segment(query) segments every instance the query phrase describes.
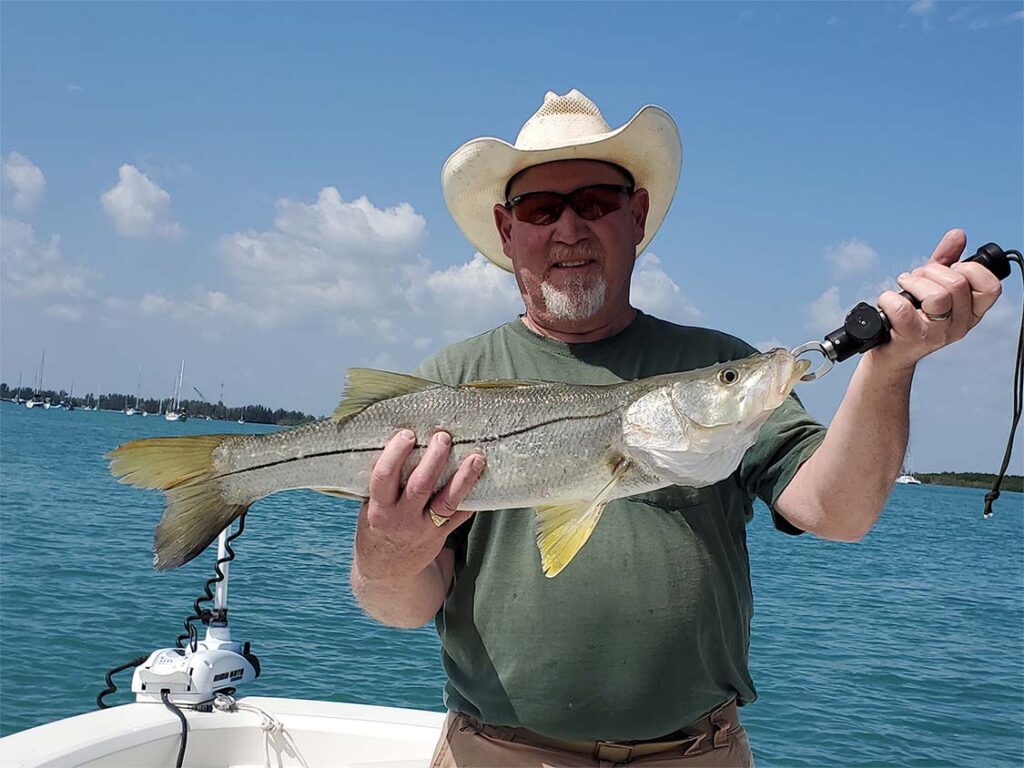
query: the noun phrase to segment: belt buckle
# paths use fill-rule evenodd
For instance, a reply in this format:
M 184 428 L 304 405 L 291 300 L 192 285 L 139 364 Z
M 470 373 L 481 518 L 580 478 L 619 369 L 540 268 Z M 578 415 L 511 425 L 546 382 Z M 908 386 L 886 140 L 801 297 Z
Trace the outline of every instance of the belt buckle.
M 628 744 L 612 741 L 596 741 L 593 757 L 597 760 L 605 760 L 613 762 L 628 762 L 632 756 L 633 746 Z

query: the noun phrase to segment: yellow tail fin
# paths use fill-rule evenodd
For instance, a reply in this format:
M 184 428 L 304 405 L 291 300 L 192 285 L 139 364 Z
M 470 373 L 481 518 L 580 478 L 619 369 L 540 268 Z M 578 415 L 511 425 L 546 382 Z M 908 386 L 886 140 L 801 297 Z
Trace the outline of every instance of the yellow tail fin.
M 219 483 L 213 471 L 213 451 L 232 435 L 221 435 L 150 438 L 125 443 L 107 454 L 112 474 L 122 482 L 136 487 L 164 490 L 168 504 L 154 535 L 154 566 L 159 570 L 168 570 L 184 564 L 202 552 L 228 525 L 248 508 L 249 504 L 229 504 L 224 501 Z
M 537 542 L 541 557 L 543 571 L 548 578 L 556 577 L 571 561 L 591 536 L 617 484 L 629 469 L 629 462 L 625 459 L 619 459 L 614 467 L 611 478 L 592 501 L 569 502 L 551 505 L 536 506 Z

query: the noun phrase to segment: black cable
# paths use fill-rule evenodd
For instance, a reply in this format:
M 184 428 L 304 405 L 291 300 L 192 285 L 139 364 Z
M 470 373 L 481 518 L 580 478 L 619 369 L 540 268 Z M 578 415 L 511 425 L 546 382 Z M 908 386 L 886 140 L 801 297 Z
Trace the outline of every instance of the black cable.
M 213 613 L 209 609 L 203 608 L 201 604 L 213 601 L 214 597 L 213 587 L 224 579 L 224 574 L 220 566 L 235 559 L 235 553 L 230 544 L 243 533 L 246 514 L 244 512 L 238 517 L 239 523 L 237 531 L 227 537 L 225 541 L 225 556 L 218 559 L 215 565 L 215 576 L 206 581 L 204 588 L 204 594 L 194 600 L 193 609 L 194 613 L 184 620 L 184 625 L 186 632 L 176 637 L 176 644 L 177 648 L 183 648 L 183 641 L 188 640 L 191 651 L 196 652 L 198 640 L 198 632 L 193 623 L 198 621 L 207 626 L 213 617 Z
M 1008 468 L 1014 443 L 1014 438 L 1024 404 L 1024 309 L 1022 315 L 1015 362 L 1013 388 L 1013 412 L 1010 431 L 1002 465 L 992 488 L 984 497 L 984 514 L 986 518 L 992 516 L 992 506 L 994 502 L 1000 495 L 1000 487 Z M 1018 250 L 1005 251 L 1008 260 L 1016 262 L 1020 269 L 1023 285 L 1024 283 L 1024 258 Z
M 169 690 L 161 690 L 161 699 L 164 705 L 180 718 L 182 728 L 181 733 L 180 745 L 176 761 L 175 768 L 182 768 L 187 743 L 188 729 L 188 725 L 186 717 L 179 707 L 169 700 Z
M 130 667 L 136 667 L 145 662 L 149 656 L 140 656 L 120 666 L 114 668 L 108 671 L 105 676 L 107 687 L 97 695 L 96 700 L 98 708 L 103 709 L 108 708 L 112 705 L 105 703 L 104 698 L 116 692 L 117 688 L 112 679 L 114 675 Z

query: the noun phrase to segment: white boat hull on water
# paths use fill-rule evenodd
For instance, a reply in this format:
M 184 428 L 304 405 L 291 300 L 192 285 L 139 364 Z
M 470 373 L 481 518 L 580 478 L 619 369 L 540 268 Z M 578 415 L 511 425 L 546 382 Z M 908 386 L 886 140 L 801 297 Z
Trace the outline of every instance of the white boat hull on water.
M 278 698 L 248 697 L 238 700 L 240 711 L 203 713 L 185 710 L 189 726 L 184 765 L 190 768 L 255 768 L 259 767 L 356 768 L 362 766 L 409 768 L 428 766 L 444 720 L 444 713 L 354 704 Z M 0 739 L 0 767 L 5 768 L 124 768 L 142 766 L 174 766 L 180 745 L 181 725 L 176 715 L 160 704 L 134 703 L 88 713 L 47 724 Z M 266 716 L 251 710 L 258 707 Z

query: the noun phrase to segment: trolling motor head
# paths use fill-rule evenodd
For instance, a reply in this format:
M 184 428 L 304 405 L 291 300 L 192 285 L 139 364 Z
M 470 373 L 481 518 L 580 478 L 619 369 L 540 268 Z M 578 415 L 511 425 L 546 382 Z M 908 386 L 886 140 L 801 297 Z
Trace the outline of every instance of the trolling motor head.
M 132 690 L 136 695 L 136 702 L 163 703 L 162 694 L 166 692 L 173 703 L 195 705 L 210 702 L 218 692 L 236 688 L 239 684 L 256 679 L 260 673 L 259 661 L 249 650 L 249 644 L 228 643 L 209 648 L 203 640 L 196 651 L 186 648 L 167 648 L 154 651 L 142 665 L 136 667 L 132 681 Z

